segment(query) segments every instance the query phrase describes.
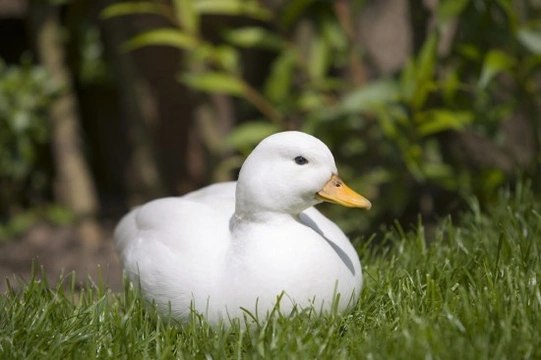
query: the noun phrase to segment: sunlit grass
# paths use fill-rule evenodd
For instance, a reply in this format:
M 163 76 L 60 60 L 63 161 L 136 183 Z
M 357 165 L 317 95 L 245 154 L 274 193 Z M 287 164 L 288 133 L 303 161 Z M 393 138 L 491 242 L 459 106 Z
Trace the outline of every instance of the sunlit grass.
M 74 289 L 73 277 L 63 279 L 71 284 L 48 284 L 37 277 L 23 286 L 20 292 L 12 290 L 0 297 L 0 359 L 124 358 L 128 359 L 149 358 L 334 358 L 400 358 L 404 359 L 437 358 L 462 359 L 541 358 L 541 264 L 540 260 L 541 228 L 541 207 L 528 188 L 519 187 L 514 193 L 502 192 L 497 203 L 488 211 L 481 211 L 474 200 L 470 203 L 472 210 L 454 223 L 449 219 L 444 220 L 432 239 L 425 239 L 422 225 L 406 233 L 399 227 L 385 235 L 383 242 L 377 245 L 364 243 L 360 248 L 365 277 L 365 285 L 358 307 L 344 317 L 315 318 L 302 314 L 293 318 L 275 317 L 243 331 L 236 325 L 226 329 L 212 329 L 205 325 L 189 325 L 182 328 L 157 318 L 151 309 L 146 309 L 128 284 L 122 294 L 115 294 L 97 285 L 89 285 L 77 292 L 63 289 Z

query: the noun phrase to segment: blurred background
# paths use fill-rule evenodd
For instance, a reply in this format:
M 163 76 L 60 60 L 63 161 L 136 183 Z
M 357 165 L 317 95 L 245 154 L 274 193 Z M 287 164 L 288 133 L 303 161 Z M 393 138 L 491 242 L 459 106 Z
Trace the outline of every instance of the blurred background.
M 0 0 L 0 267 L 0 290 L 7 288 L 4 278 L 14 273 L 27 279 L 33 266 L 43 265 L 50 277 L 75 269 L 82 280 L 87 273 L 118 290 L 121 272 L 112 247 L 112 228 L 129 208 L 159 196 L 179 195 L 213 182 L 235 179 L 243 160 L 262 138 L 285 129 L 303 130 L 322 139 L 333 150 L 342 179 L 373 202 L 373 209 L 367 212 L 325 205 L 321 208 L 353 238 L 363 242 L 399 221 L 406 230 L 421 218 L 427 227 L 470 206 L 475 195 L 481 207 L 488 207 L 499 188 L 527 180 L 539 191 L 541 174 L 541 0 L 170 0 L 128 1 L 98 0 Z

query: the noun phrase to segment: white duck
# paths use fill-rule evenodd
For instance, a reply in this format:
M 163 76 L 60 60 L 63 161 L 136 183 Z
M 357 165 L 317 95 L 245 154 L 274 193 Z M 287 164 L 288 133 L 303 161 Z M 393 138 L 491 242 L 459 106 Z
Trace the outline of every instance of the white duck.
M 280 311 L 286 315 L 296 306 L 301 308 L 314 307 L 318 312 L 330 310 L 334 305 L 340 313 L 355 304 L 358 299 L 362 284 L 361 264 L 354 248 L 339 227 L 311 206 L 327 201 L 351 207 L 371 208 L 370 202 L 346 186 L 338 176 L 333 156 L 327 146 L 315 137 L 299 132 L 290 131 L 275 134 L 260 142 L 243 164 L 237 181 L 212 185 L 183 196 L 155 200 L 133 210 L 121 220 L 115 231 L 116 247 L 125 270 L 132 282 L 139 283 L 144 299 L 155 302 L 160 312 L 169 314 L 184 323 L 191 319 L 191 308 L 202 314 L 210 324 L 216 324 L 220 321 L 243 316 L 244 310 L 261 317 L 272 310 L 281 294 Z

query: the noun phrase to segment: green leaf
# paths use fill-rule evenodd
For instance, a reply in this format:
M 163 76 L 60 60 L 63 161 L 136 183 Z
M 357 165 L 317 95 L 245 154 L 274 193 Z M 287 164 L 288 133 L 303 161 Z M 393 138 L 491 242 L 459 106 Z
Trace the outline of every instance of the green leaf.
M 329 67 L 331 51 L 325 38 L 318 33 L 313 40 L 310 50 L 307 61 L 308 65 L 308 72 L 312 81 L 322 79 L 325 75 Z
M 333 59 L 337 56 L 341 54 L 351 55 L 347 52 L 354 50 L 349 48 L 349 42 L 347 34 L 342 27 L 338 21 L 326 19 L 321 25 L 321 29 L 323 36 L 325 36 L 330 47 L 334 49 L 335 53 L 333 53 Z
M 419 56 L 417 62 L 417 71 L 418 73 L 417 78 L 422 80 L 427 79 L 431 79 L 433 75 L 436 61 L 437 52 L 437 48 L 439 37 L 437 32 L 432 32 L 425 41 L 420 51 Z
M 215 46 L 209 43 L 202 42 L 195 48 L 185 54 L 187 59 L 186 63 L 191 64 L 206 64 L 222 71 L 235 74 L 240 73 L 239 59 L 240 57 L 238 50 L 231 46 L 226 45 L 220 46 Z
M 253 121 L 244 123 L 236 127 L 229 135 L 226 140 L 227 145 L 232 148 L 246 151 L 247 152 L 254 148 L 261 140 L 281 130 L 276 124 L 264 121 Z
M 325 98 L 324 94 L 318 91 L 305 90 L 299 95 L 297 100 L 296 105 L 301 111 L 306 112 L 315 112 L 320 110 L 328 106 L 328 102 Z
M 404 66 L 400 74 L 399 80 L 401 92 L 401 96 L 405 101 L 409 102 L 413 99 L 416 87 L 415 72 L 415 68 L 416 68 L 414 59 L 409 59 Z
M 483 55 L 482 54 L 479 48 L 474 44 L 468 43 L 464 43 L 466 44 L 458 44 L 457 47 L 458 53 L 466 59 L 474 61 L 480 61 Z
M 449 130 L 460 130 L 473 121 L 473 114 L 469 111 L 455 111 L 443 109 L 434 109 L 418 113 L 414 116 L 418 126 L 417 130 L 421 136 L 428 136 L 437 133 Z
M 430 179 L 447 179 L 453 175 L 453 168 L 447 164 L 439 163 L 423 163 L 423 172 L 426 177 Z
M 191 87 L 197 90 L 214 93 L 223 93 L 242 97 L 245 92 L 245 85 L 243 81 L 237 77 L 228 73 L 220 72 L 205 72 L 207 73 L 193 74 L 187 74 L 181 77 L 181 81 Z
M 211 63 L 217 61 L 215 51 L 216 51 L 216 47 L 209 43 L 205 42 L 201 42 L 198 46 L 194 48 L 190 51 L 185 54 L 187 59 L 186 63 L 191 64 L 204 64 Z
M 445 22 L 458 16 L 459 16 L 470 2 L 469 0 L 443 0 L 439 1 L 437 9 L 437 15 L 439 19 L 443 22 Z
M 437 48 L 439 35 L 435 32 L 432 32 L 423 45 L 416 63 L 415 70 L 415 90 L 411 105 L 416 109 L 421 108 L 429 94 L 435 88 L 434 79 L 434 71 L 437 58 Z
M 478 87 L 482 89 L 486 88 L 490 81 L 495 76 L 500 73 L 509 71 L 514 65 L 514 60 L 504 52 L 499 50 L 490 50 L 485 57 L 481 72 L 480 78 L 478 83 Z
M 198 0 L 175 0 L 173 2 L 176 14 L 176 18 L 181 25 L 182 29 L 186 31 L 191 34 L 197 34 L 199 31 L 199 14 L 196 10 L 194 2 Z
M 506 25 L 512 33 L 515 33 L 517 30 L 519 19 L 519 12 L 517 11 L 517 7 L 513 0 L 496 0 L 500 10 L 503 10 L 506 20 Z
M 422 165 L 424 174 L 429 178 L 437 181 L 442 186 L 450 186 L 456 179 L 452 177 L 453 173 L 453 168 L 443 162 L 440 145 L 437 139 L 434 137 L 425 141 L 423 156 L 423 161 Z
M 529 28 L 524 27 L 518 30 L 517 37 L 518 41 L 531 52 L 537 55 L 541 55 L 541 31 L 536 30 Z
M 406 148 L 402 149 L 403 160 L 410 173 L 416 180 L 420 182 L 424 182 L 426 178 L 422 170 L 422 149 L 420 145 L 416 144 L 409 144 Z
M 244 16 L 262 20 L 269 20 L 272 16 L 272 12 L 260 6 L 257 1 L 253 0 L 194 0 L 194 7 L 199 14 L 225 15 L 232 16 Z
M 229 30 L 224 37 L 232 44 L 240 47 L 251 48 L 255 47 L 259 48 L 277 50 L 284 48 L 285 43 L 281 38 L 261 27 L 257 27 L 246 27 Z
M 438 35 L 434 31 L 425 41 L 416 60 L 410 59 L 404 67 L 400 76 L 400 82 L 402 97 L 412 109 L 418 109 L 423 106 L 430 92 L 437 88 L 434 79 L 434 71 L 437 58 L 437 53 Z
M 342 99 L 340 107 L 343 112 L 348 113 L 355 113 L 372 110 L 377 107 L 383 104 L 387 104 L 392 102 L 398 100 L 400 94 L 398 84 L 393 80 L 386 79 L 374 82 L 353 91 L 348 94 Z
M 390 139 L 392 139 L 395 141 L 398 139 L 405 139 L 403 132 L 401 130 L 400 124 L 408 122 L 408 115 L 405 111 L 403 107 L 398 105 L 392 105 L 388 106 L 381 106 L 375 110 L 378 122 L 385 135 Z
M 123 50 L 128 51 L 140 48 L 146 46 L 164 45 L 187 50 L 194 49 L 200 42 L 194 37 L 186 33 L 176 29 L 170 28 L 163 28 L 149 31 L 139 34 L 127 41 L 122 46 Z
M 455 96 L 461 87 L 462 85 L 459 72 L 459 68 L 457 67 L 455 68 L 450 68 L 445 75 L 440 84 L 440 87 L 443 93 L 443 96 L 447 104 L 448 103 L 453 103 Z
M 160 4 L 153 2 L 123 2 L 110 5 L 101 11 L 100 16 L 101 19 L 108 19 L 119 16 L 139 14 L 152 14 L 163 15 L 163 8 Z
M 239 59 L 240 55 L 236 49 L 230 46 L 219 46 L 212 48 L 211 54 L 213 58 L 222 68 L 227 70 L 233 73 L 239 73 Z
M 309 6 L 313 4 L 313 0 L 292 0 L 284 2 L 284 8 L 282 11 L 281 22 L 287 27 L 291 26 L 298 21 L 299 17 L 300 17 L 307 12 Z
M 290 94 L 296 64 L 298 56 L 296 51 L 283 51 L 273 63 L 271 67 L 270 74 L 267 78 L 267 82 L 265 83 L 264 92 L 265 96 L 271 101 L 275 103 L 279 103 L 285 100 Z

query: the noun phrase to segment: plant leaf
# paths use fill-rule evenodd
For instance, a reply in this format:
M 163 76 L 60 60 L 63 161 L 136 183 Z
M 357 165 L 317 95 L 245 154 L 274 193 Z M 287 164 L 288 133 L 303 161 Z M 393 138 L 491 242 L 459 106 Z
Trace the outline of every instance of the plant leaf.
M 196 10 L 200 15 L 205 14 L 237 16 L 245 16 L 261 20 L 269 20 L 272 16 L 272 12 L 260 6 L 257 1 L 235 0 L 194 0 L 194 6 Z
M 383 131 L 386 136 L 394 141 L 404 138 L 400 125 L 402 123 L 407 122 L 408 115 L 404 109 L 399 105 L 391 105 L 387 106 L 380 106 L 375 109 L 377 120 Z
M 206 73 L 194 74 L 187 74 L 181 77 L 181 81 L 194 89 L 207 92 L 219 93 L 223 93 L 242 97 L 245 92 L 245 84 L 241 79 L 231 74 L 223 72 L 204 72 Z
M 395 81 L 387 79 L 377 81 L 364 86 L 351 92 L 344 97 L 341 103 L 341 110 L 346 113 L 355 113 L 372 110 L 382 104 L 386 104 L 398 100 L 399 96 L 399 89 L 398 85 Z
M 281 22 L 287 27 L 292 26 L 299 18 L 301 16 L 306 12 L 308 7 L 313 4 L 313 0 L 292 0 L 284 2 L 284 8 L 282 11 Z
M 537 55 L 541 55 L 541 31 L 536 30 L 529 28 L 524 27 L 518 30 L 517 37 L 518 41 L 531 52 Z
M 499 50 L 490 50 L 485 57 L 482 68 L 480 78 L 478 82 L 478 87 L 482 89 L 486 88 L 490 81 L 493 77 L 500 73 L 509 71 L 514 65 L 514 60 L 504 52 Z
M 229 147 L 247 152 L 251 150 L 263 139 L 281 130 L 276 124 L 265 121 L 253 121 L 244 123 L 236 127 L 229 135 L 226 140 L 226 143 Z
M 330 50 L 329 45 L 324 37 L 320 34 L 316 34 L 312 42 L 307 61 L 308 65 L 308 72 L 312 81 L 316 81 L 322 79 L 325 75 L 327 71 L 329 64 L 330 55 L 331 51 Z
M 437 9 L 437 16 L 441 21 L 445 22 L 456 17 L 460 15 L 469 3 L 469 0 L 443 0 L 439 1 Z
M 240 64 L 239 58 L 240 56 L 238 50 L 231 46 L 223 45 L 225 46 L 220 46 L 212 48 L 212 56 L 215 60 L 215 61 L 219 63 L 222 68 L 230 72 L 235 73 L 239 73 L 239 62 Z
M 191 34 L 197 34 L 199 31 L 199 14 L 196 10 L 194 2 L 195 0 L 175 0 L 173 2 L 176 14 L 176 18 L 181 25 L 182 29 L 186 31 Z
M 305 90 L 299 95 L 297 100 L 296 105 L 301 111 L 306 112 L 315 112 L 320 110 L 328 106 L 328 101 L 326 101 L 324 93 L 316 91 Z
M 128 51 L 140 48 L 145 46 L 160 45 L 165 45 L 187 50 L 195 48 L 199 42 L 196 38 L 186 33 L 176 29 L 170 28 L 162 28 L 141 33 L 127 41 L 122 46 L 123 50 Z
M 256 47 L 266 49 L 279 49 L 283 48 L 285 43 L 281 38 L 261 27 L 257 27 L 246 27 L 229 30 L 224 37 L 232 44 L 240 47 L 251 48 Z
M 103 9 L 100 14 L 100 19 L 108 19 L 119 16 L 138 14 L 155 14 L 162 15 L 164 14 L 163 7 L 157 3 L 153 2 L 123 2 L 110 5 Z
M 421 136 L 426 136 L 448 130 L 458 130 L 462 129 L 473 120 L 473 114 L 469 111 L 455 111 L 443 109 L 433 109 L 415 114 L 415 121 L 419 124 L 417 130 Z
M 271 67 L 270 73 L 265 84 L 264 93 L 269 100 L 275 103 L 281 102 L 288 97 L 292 84 L 295 67 L 297 59 L 297 53 L 293 51 L 283 51 L 273 63 Z
M 415 89 L 411 104 L 414 109 L 418 109 L 421 108 L 429 94 L 435 87 L 433 78 L 437 55 L 438 36 L 436 32 L 432 32 L 423 45 L 415 65 Z

